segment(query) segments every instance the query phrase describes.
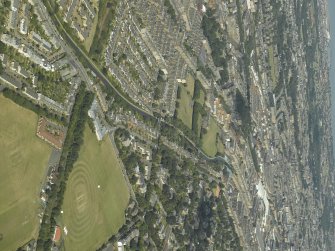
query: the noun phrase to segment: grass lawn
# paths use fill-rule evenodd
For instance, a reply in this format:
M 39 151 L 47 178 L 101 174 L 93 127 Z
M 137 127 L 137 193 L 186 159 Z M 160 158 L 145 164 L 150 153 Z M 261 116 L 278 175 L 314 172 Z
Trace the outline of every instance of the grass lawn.
M 269 62 L 271 69 L 271 76 L 273 84 L 273 88 L 275 88 L 277 80 L 276 75 L 277 74 L 276 72 L 278 61 L 277 63 L 277 58 L 275 57 L 274 56 L 273 46 L 269 46 L 268 48 L 269 58 Z
M 182 84 L 179 85 L 180 91 L 180 99 L 178 99 L 179 103 L 179 107 L 177 110 L 177 114 L 179 119 L 182 120 L 185 125 L 191 129 L 192 129 L 192 124 L 193 104 L 194 83 L 194 78 L 190 75 L 188 75 L 187 80 L 186 87 Z
M 103 141 L 98 142 L 95 135 L 86 127 L 84 135 L 84 142 L 80 151 L 78 160 L 75 164 L 72 172 L 69 177 L 64 197 L 62 221 L 63 227 L 66 226 L 69 234 L 63 236 L 65 240 L 65 250 L 95 250 L 98 248 L 114 234 L 115 234 L 125 221 L 124 210 L 126 209 L 129 199 L 129 192 L 120 167 L 118 161 L 116 154 L 108 136 Z
M 36 114 L 28 110 L 17 105 L 10 100 L 0 95 L 0 160 L 1 158 L 0 169 L 0 233 L 3 237 L 0 241 L 0 250 L 15 250 L 37 236 L 39 227 L 39 220 L 38 216 L 40 205 L 40 200 L 39 195 L 41 187 L 41 182 L 43 181 L 49 157 L 51 153 L 51 149 L 47 144 L 43 142 L 35 135 L 38 117 Z
M 186 90 L 193 99 L 194 91 L 194 85 L 195 81 L 192 75 L 188 74 L 187 78 L 186 79 L 186 88 L 185 88 Z
M 217 134 L 220 130 L 214 119 L 211 117 L 210 116 L 209 125 L 206 134 L 202 135 L 202 148 L 206 154 L 212 157 L 216 155 L 218 151 L 217 143 L 216 142 Z
M 202 106 L 205 102 L 205 94 L 203 90 L 200 90 L 200 97 L 195 101 L 199 102 Z

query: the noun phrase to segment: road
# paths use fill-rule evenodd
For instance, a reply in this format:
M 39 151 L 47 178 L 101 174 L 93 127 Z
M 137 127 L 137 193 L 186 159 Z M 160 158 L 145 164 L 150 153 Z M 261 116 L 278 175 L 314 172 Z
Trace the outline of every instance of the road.
M 76 54 L 80 56 L 80 58 L 85 60 L 85 62 L 83 62 L 91 71 L 95 73 L 98 78 L 108 87 L 111 87 L 115 93 L 134 109 L 141 113 L 141 114 L 146 115 L 152 116 L 152 113 L 139 107 L 132 102 L 119 91 L 109 80 L 100 70 L 95 64 L 81 48 L 81 47 L 77 45 L 77 44 L 67 32 L 64 27 L 62 23 L 58 18 L 57 15 L 48 13 L 48 15 L 52 18 L 54 25 L 54 26 L 58 28 L 58 32 L 62 35 L 63 40 L 67 42 L 67 45 L 71 46 L 71 48 Z M 48 6 L 52 6 L 49 1 L 45 1 L 50 5 Z M 44 11 L 48 11 L 44 8 L 40 8 L 46 10 Z M 41 0 L 35 0 L 36 2 Z
M 192 145 L 200 155 L 208 161 L 222 161 L 227 168 L 231 171 L 230 167 L 226 160 L 222 156 L 210 157 L 204 153 L 202 149 L 198 148 L 194 142 L 188 137 L 183 133 L 183 131 L 171 124 L 155 116 L 150 112 L 139 107 L 122 94 L 109 80 L 100 70 L 95 64 L 81 48 L 76 43 L 67 32 L 64 28 L 61 22 L 56 15 L 52 14 L 44 13 L 48 16 L 51 17 L 54 23 L 58 29 L 58 34 L 59 32 L 67 43 L 66 45 L 63 41 L 63 44 L 70 54 L 74 56 L 73 52 L 77 53 L 81 59 L 85 60 L 85 64 L 90 70 L 96 74 L 96 75 L 107 87 L 111 87 L 117 95 L 121 98 L 130 106 L 141 114 L 153 118 L 159 122 L 171 127 L 174 129 Z M 41 7 L 42 11 L 48 12 L 44 6 L 39 0 L 35 0 L 35 2 L 41 3 L 43 7 Z M 79 69 L 84 68 L 79 62 Z M 71 46 L 72 51 L 68 47 L 68 45 Z M 51 6 L 49 2 L 50 1 L 45 1 Z M 83 74 L 87 75 L 86 70 Z
M 78 59 L 71 48 L 62 40 L 64 39 L 58 39 L 60 46 L 64 51 L 70 58 L 71 63 L 76 69 L 85 82 L 90 83 L 91 83 L 86 71 L 82 65 L 80 64 Z M 50 32 L 58 37 L 59 33 L 59 32 L 53 22 L 45 6 L 41 0 L 33 0 L 33 2 L 35 6 L 35 8 L 38 7 L 42 20 L 44 20 L 47 24 L 47 26 L 50 30 Z

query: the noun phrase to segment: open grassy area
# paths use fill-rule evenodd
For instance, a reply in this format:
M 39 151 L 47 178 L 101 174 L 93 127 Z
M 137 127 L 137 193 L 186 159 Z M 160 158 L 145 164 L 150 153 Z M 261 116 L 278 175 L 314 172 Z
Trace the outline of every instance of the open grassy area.
M 178 118 L 182 120 L 185 125 L 191 129 L 192 128 L 192 124 L 193 104 L 194 82 L 194 78 L 190 75 L 188 75 L 186 85 L 182 84 L 179 85 L 180 90 L 180 98 L 178 99 L 179 105 L 177 112 Z
M 271 69 L 271 76 L 273 83 L 273 85 L 274 89 L 277 82 L 277 80 L 276 75 L 277 75 L 276 71 L 278 62 L 277 63 L 278 59 L 274 56 L 273 46 L 269 46 L 268 48 L 269 58 L 269 62 Z
M 201 88 L 200 93 L 199 99 L 198 97 L 196 101 L 200 103 L 202 106 L 205 102 L 205 94 L 203 90 Z
M 62 221 L 63 226 L 67 228 L 68 234 L 65 236 L 63 231 L 65 250 L 95 250 L 103 244 L 111 235 L 115 234 L 125 221 L 124 212 L 127 206 L 129 198 L 129 192 L 125 181 L 115 152 L 109 138 L 105 138 L 102 142 L 98 142 L 95 135 L 86 127 L 84 135 L 84 143 L 79 154 L 79 158 L 74 167 L 69 177 L 64 197 Z
M 41 187 L 41 183 L 44 177 L 51 149 L 47 144 L 43 142 L 35 135 L 38 117 L 36 114 L 28 110 L 17 105 L 10 100 L 0 95 L 0 156 L 1 162 L 0 167 L 0 233 L 2 241 L 0 237 L 0 250 L 15 250 L 26 243 L 33 238 L 37 237 L 39 225 L 38 215 L 40 206 L 40 200 L 39 195 Z
M 216 143 L 217 134 L 220 130 L 214 119 L 211 117 L 210 116 L 209 125 L 209 126 L 206 133 L 203 135 L 202 136 L 202 148 L 206 154 L 212 157 L 216 155 L 218 151 L 217 142 Z

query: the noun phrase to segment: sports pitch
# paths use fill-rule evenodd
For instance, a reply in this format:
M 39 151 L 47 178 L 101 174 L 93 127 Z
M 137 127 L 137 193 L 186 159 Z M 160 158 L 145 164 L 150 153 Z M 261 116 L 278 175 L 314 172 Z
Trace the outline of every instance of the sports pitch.
M 15 250 L 26 243 L 31 239 L 37 237 L 39 224 L 38 216 L 40 205 L 40 200 L 39 195 L 41 187 L 41 183 L 44 177 L 51 149 L 48 145 L 41 140 L 35 135 L 38 117 L 36 114 L 17 105 L 0 94 L 0 193 L 0 250 Z
M 192 127 L 192 122 L 193 104 L 193 100 L 192 100 L 194 92 L 194 78 L 190 75 L 188 75 L 186 81 L 187 79 L 186 85 L 179 85 L 180 90 L 180 95 L 178 113 L 178 118 L 182 120 L 182 121 L 187 127 L 191 129 Z
M 206 133 L 202 136 L 202 148 L 206 154 L 210 156 L 210 157 L 214 157 L 217 153 L 218 152 L 217 143 L 217 134 L 219 133 L 220 129 L 213 118 L 211 117 L 210 116 L 209 125 L 209 126 Z M 221 146 L 220 149 L 222 148 Z
M 117 159 L 117 157 L 109 138 L 107 136 L 102 142 L 98 142 L 95 135 L 86 127 L 84 135 L 84 142 L 80 151 L 78 160 L 75 164 L 72 172 L 69 177 L 63 202 L 62 228 L 66 227 L 68 232 L 66 237 L 63 230 L 65 250 L 95 250 L 101 246 L 111 235 L 115 234 L 125 221 L 124 212 L 127 206 L 129 198 L 129 192 Z

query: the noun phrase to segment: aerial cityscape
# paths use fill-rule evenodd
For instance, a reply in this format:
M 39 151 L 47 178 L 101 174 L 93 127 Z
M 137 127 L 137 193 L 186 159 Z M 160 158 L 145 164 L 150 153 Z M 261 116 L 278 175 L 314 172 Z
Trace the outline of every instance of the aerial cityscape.
M 0 251 L 45 251 L 114 251 L 147 250 L 168 251 L 173 250 L 202 251 L 231 250 L 266 251 L 335 251 L 334 211 L 335 183 L 333 138 L 335 131 L 335 1 L 329 0 L 41 0 L 0 0 Z

